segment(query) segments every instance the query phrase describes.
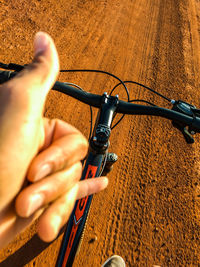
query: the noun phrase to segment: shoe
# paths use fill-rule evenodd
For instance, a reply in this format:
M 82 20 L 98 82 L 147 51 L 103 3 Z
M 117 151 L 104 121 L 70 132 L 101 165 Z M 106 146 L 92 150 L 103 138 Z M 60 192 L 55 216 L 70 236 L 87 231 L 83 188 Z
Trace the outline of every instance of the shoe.
M 113 255 L 113 256 L 106 260 L 106 262 L 100 267 L 125 267 L 125 263 L 122 257 L 121 257 L 117 255 Z

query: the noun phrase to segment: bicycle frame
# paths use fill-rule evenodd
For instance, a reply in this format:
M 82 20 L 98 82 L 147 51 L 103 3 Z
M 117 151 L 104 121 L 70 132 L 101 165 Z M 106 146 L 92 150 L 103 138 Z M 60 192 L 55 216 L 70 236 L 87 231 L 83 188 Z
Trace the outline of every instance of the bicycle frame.
M 98 114 L 92 136 L 90 140 L 89 151 L 83 172 L 81 180 L 86 179 L 97 177 L 101 175 L 102 164 L 105 158 L 108 149 L 109 143 L 109 139 L 111 131 L 111 125 L 112 121 L 118 102 L 118 96 L 114 97 L 108 96 L 105 92 L 102 98 L 102 102 L 101 107 Z M 56 266 L 61 267 L 67 267 L 72 266 L 79 244 L 81 237 L 83 233 L 88 214 L 92 199 L 92 195 L 91 195 L 77 201 L 76 202 L 74 209 L 70 217 L 64 236 Z

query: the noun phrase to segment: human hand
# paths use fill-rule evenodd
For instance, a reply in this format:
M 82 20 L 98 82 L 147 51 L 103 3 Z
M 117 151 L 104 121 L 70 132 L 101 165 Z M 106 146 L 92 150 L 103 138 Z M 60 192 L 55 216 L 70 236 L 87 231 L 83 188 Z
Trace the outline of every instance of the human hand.
M 107 186 L 108 182 L 107 178 L 103 178 L 88 179 L 84 181 L 79 181 L 82 170 L 82 166 L 80 162 L 85 156 L 87 152 L 87 141 L 77 129 L 62 121 L 43 118 L 43 110 L 46 97 L 50 89 L 55 82 L 59 69 L 59 64 L 57 52 L 52 39 L 46 33 L 37 33 L 34 44 L 35 54 L 33 62 L 29 65 L 14 78 L 0 86 L 0 149 L 1 153 L 0 158 L 0 247 L 4 246 L 29 225 L 33 220 L 39 216 L 38 227 L 38 234 L 42 240 L 49 242 L 56 238 L 59 231 L 68 219 L 72 210 L 76 200 L 87 195 L 96 193 L 103 189 Z

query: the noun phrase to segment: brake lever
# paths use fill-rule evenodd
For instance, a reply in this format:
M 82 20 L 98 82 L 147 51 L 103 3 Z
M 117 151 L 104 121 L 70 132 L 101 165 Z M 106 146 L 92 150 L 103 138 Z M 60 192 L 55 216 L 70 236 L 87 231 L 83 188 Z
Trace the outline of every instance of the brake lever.
M 186 128 L 188 127 L 184 127 L 177 124 L 179 123 L 172 121 L 173 126 L 182 132 L 183 135 L 187 143 L 190 144 L 194 143 L 194 139 L 192 135 L 193 134 L 195 134 L 195 132 L 190 133 L 189 131 L 190 130 Z
M 174 101 L 173 105 L 172 110 L 182 113 L 186 115 L 194 118 L 196 117 L 200 117 L 200 110 L 195 108 L 195 106 L 183 101 L 179 100 L 178 101 Z M 173 119 L 172 123 L 174 127 L 181 131 L 187 143 L 191 144 L 195 142 L 194 141 L 193 135 L 196 133 L 194 129 L 189 125 L 187 125 L 183 123 L 178 122 L 174 120 Z

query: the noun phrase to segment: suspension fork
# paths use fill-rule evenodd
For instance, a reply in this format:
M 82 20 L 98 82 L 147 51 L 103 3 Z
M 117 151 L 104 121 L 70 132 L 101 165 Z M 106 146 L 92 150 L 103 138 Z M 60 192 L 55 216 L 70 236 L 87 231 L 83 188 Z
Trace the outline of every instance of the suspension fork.
M 96 121 L 92 136 L 89 143 L 89 151 L 88 155 L 82 175 L 81 180 L 97 177 L 99 176 L 104 158 L 109 146 L 109 139 L 111 131 L 111 125 L 114 114 L 118 104 L 118 96 L 108 96 L 105 92 L 102 97 L 102 103 Z M 71 215 L 65 232 L 63 238 L 59 255 L 56 266 L 59 267 L 68 267 L 72 266 L 75 256 L 77 252 L 80 240 L 83 233 L 88 214 L 92 199 L 92 194 L 76 201 L 73 211 Z

